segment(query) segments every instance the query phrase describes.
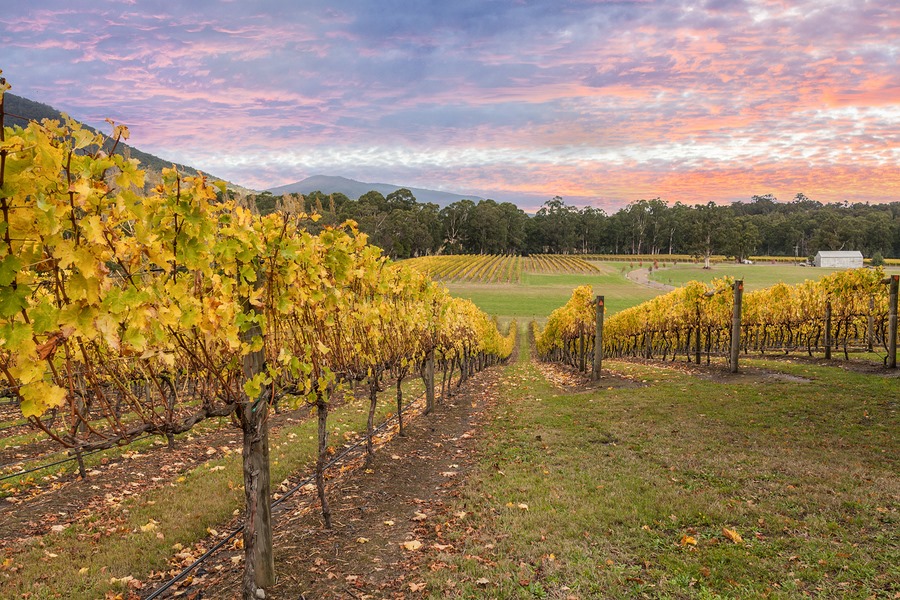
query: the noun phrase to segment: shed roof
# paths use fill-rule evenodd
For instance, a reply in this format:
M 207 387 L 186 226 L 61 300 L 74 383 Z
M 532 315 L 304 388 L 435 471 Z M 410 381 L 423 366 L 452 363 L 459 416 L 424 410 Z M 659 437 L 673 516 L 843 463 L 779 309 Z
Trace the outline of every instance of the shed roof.
M 819 251 L 817 255 L 824 258 L 862 258 L 863 256 L 860 251 Z

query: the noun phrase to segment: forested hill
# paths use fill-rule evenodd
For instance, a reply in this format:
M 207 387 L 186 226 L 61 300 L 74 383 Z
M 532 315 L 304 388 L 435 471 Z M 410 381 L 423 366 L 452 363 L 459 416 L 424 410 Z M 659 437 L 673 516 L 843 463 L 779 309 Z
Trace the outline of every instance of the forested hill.
M 368 183 L 342 177 L 315 175 L 298 182 L 268 190 L 276 197 L 285 194 L 309 194 L 316 191 L 321 191 L 328 194 L 339 193 L 351 198 L 357 198 L 370 191 L 376 191 L 385 196 L 401 189 L 408 189 L 420 203 L 434 203 L 441 207 L 466 199 L 478 202 L 484 198 L 470 195 L 466 196 L 448 192 L 419 188 L 404 188 L 400 185 L 380 183 Z
M 30 120 L 40 121 L 44 119 L 61 120 L 61 113 L 53 107 L 7 92 L 4 96 L 4 107 L 6 115 L 6 124 L 23 126 Z M 163 168 L 168 168 L 174 165 L 181 171 L 189 175 L 195 176 L 198 172 L 195 168 L 165 160 L 154 155 L 142 151 L 129 145 L 120 143 L 116 151 L 127 155 L 140 161 L 143 168 L 150 173 L 160 173 Z M 211 174 L 204 173 L 212 179 L 220 179 Z M 95 132 L 95 128 L 83 125 Z
M 857 204 L 823 204 L 799 194 L 790 202 L 782 202 L 769 195 L 752 197 L 748 202 L 736 202 L 726 206 L 669 204 L 660 199 L 637 200 L 610 216 L 598 208 L 569 206 L 559 196 L 548 201 L 532 217 L 510 202 L 460 200 L 442 208 L 436 204 L 419 202 L 409 189 L 399 189 L 385 196 L 374 189 L 354 199 L 340 193 L 285 194 L 279 197 L 267 192 L 248 198 L 262 213 L 278 210 L 319 212 L 323 217 L 315 227 L 354 219 L 371 240 L 393 257 L 400 258 L 438 253 L 499 253 L 522 254 L 548 253 L 585 254 L 688 254 L 698 256 L 720 254 L 741 259 L 753 255 L 790 256 L 806 259 L 820 250 L 859 250 L 867 257 L 900 258 L 900 202 L 879 205 Z

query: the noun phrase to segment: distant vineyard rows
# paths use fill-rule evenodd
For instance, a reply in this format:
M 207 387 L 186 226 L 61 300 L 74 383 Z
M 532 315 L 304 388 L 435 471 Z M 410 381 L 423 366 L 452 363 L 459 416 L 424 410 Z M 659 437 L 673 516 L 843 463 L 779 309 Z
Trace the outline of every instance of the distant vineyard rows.
M 525 257 L 508 255 L 447 255 L 415 258 L 404 262 L 419 271 L 435 279 L 446 282 L 497 283 L 519 283 L 523 273 L 546 274 L 590 274 L 599 273 L 600 269 L 583 258 L 569 255 L 534 255 Z

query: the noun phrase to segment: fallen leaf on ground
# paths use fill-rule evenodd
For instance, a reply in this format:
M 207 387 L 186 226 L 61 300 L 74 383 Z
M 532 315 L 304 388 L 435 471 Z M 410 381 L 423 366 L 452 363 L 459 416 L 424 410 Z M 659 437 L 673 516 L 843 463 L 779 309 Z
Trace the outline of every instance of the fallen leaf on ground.
M 422 542 L 415 540 L 411 540 L 404 542 L 400 543 L 401 547 L 407 550 L 413 551 L 417 550 L 422 547 Z
M 356 539 L 356 542 L 362 544 L 366 543 L 370 540 L 369 539 L 364 537 L 360 537 Z
M 143 532 L 149 532 L 155 530 L 158 523 L 155 520 L 151 519 L 147 524 L 140 526 L 140 530 Z
M 734 530 L 723 527 L 722 532 L 723 535 L 734 543 L 739 544 L 743 542 L 742 537 Z
M 681 539 L 679 543 L 682 546 L 692 545 L 695 546 L 697 545 L 697 541 L 693 536 L 684 535 Z

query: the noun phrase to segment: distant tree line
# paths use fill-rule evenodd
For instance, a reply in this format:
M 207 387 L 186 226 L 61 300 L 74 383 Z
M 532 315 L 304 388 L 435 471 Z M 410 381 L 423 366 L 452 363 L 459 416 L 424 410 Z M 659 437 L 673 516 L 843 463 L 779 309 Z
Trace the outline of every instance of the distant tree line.
M 722 206 L 711 203 L 692 206 L 681 203 L 669 204 L 659 198 L 635 201 L 610 216 L 599 208 L 569 206 L 558 196 L 546 202 L 532 217 L 510 202 L 460 200 L 443 208 L 431 203 L 419 203 L 408 189 L 400 189 L 385 196 L 373 190 L 354 200 L 340 193 L 274 196 L 267 192 L 245 199 L 262 214 L 276 210 L 318 212 L 322 217 L 316 227 L 354 219 L 371 240 L 396 259 L 431 254 L 478 253 L 534 254 L 539 253 L 581 254 L 688 254 L 703 258 L 718 253 L 741 260 L 753 255 L 795 256 L 803 260 L 821 250 L 859 250 L 866 256 L 900 257 L 900 201 L 887 204 L 822 204 L 799 193 L 791 202 L 779 202 L 772 195 L 754 196 L 748 201 Z

